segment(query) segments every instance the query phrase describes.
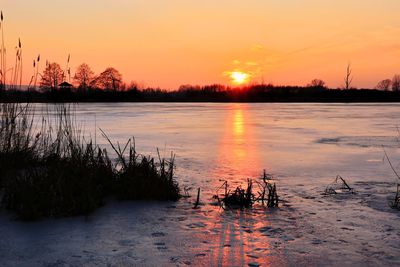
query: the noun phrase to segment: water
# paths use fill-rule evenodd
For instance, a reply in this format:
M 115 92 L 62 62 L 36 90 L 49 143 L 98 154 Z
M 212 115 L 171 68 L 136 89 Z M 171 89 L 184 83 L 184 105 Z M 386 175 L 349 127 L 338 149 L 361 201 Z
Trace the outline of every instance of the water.
M 44 249 L 30 253 L 36 263 L 55 263 L 59 260 L 78 265 L 96 262 L 97 264 L 184 265 L 192 264 L 241 266 L 251 264 L 284 266 L 289 265 L 379 265 L 400 264 L 400 232 L 399 213 L 389 208 L 388 201 L 394 195 L 396 179 L 387 162 L 383 160 L 383 145 L 397 167 L 400 159 L 400 144 L 397 126 L 400 122 L 400 104 L 307 104 L 183 103 L 94 103 L 76 105 L 77 121 L 84 126 L 84 131 L 102 145 L 108 146 L 97 127 L 103 129 L 113 141 L 123 143 L 134 135 L 138 152 L 147 155 L 156 155 L 156 147 L 160 149 L 162 156 L 169 157 L 171 152 L 176 153 L 177 179 L 182 187 L 187 187 L 193 195 L 199 186 L 202 190 L 200 210 L 192 210 L 193 197 L 174 204 L 137 204 L 111 204 L 93 215 L 91 223 L 75 219 L 67 224 L 59 221 L 55 223 L 59 227 L 49 226 L 49 222 L 39 223 L 38 228 L 47 230 L 32 238 L 25 251 L 38 244 L 46 248 L 39 240 L 47 240 L 48 250 L 60 240 L 53 236 L 72 236 L 61 247 L 50 252 Z M 282 203 L 278 210 L 269 210 L 259 206 L 249 211 L 225 211 L 214 205 L 212 197 L 225 179 L 232 186 L 245 185 L 247 178 L 257 179 L 264 169 L 275 177 Z M 358 192 L 354 195 L 323 196 L 324 189 L 339 173 Z M 3 221 L 2 231 L 10 233 L 0 243 L 0 248 L 10 240 L 17 239 L 27 231 L 24 226 L 16 226 Z M 3 255 L 9 264 L 15 263 L 15 255 L 24 254 L 15 247 Z M 93 244 L 102 239 L 105 245 Z M 86 233 L 86 239 L 82 240 L 81 232 Z M 76 244 L 86 249 L 77 250 Z M 79 234 L 71 230 L 72 224 L 76 230 Z M 92 229 L 87 233 L 88 223 Z M 85 251 L 94 252 L 88 256 Z M 29 266 L 33 260 L 26 262 Z

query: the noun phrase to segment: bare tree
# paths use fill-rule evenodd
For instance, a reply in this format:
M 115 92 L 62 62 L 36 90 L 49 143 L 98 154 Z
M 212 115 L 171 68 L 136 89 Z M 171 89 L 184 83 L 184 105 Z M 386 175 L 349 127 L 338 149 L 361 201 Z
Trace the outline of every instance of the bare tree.
M 41 88 L 46 89 L 56 89 L 58 88 L 58 84 L 62 82 L 63 81 L 64 73 L 58 63 L 47 63 L 46 68 L 43 73 L 40 85 Z
M 79 65 L 73 78 L 77 86 L 81 89 L 87 89 L 90 85 L 94 79 L 94 73 L 91 69 L 88 64 L 84 63 L 80 65 Z
M 114 68 L 109 67 L 111 68 L 108 68 L 104 71 L 97 77 L 95 82 L 98 87 L 104 89 L 108 89 L 116 91 L 121 89 L 122 83 L 122 76 L 119 72 L 119 71 Z
M 392 83 L 393 82 L 389 79 L 385 79 L 381 81 L 377 84 L 376 89 L 381 90 L 388 91 Z
M 326 83 L 323 80 L 319 79 L 313 79 L 310 84 L 306 85 L 309 87 L 324 88 L 326 87 Z
M 349 63 L 347 66 L 346 75 L 344 79 L 344 88 L 345 90 L 349 90 L 351 88 L 351 84 L 353 80 L 351 64 Z
M 392 79 L 392 90 L 397 92 L 400 91 L 400 75 L 398 74 L 396 74 Z

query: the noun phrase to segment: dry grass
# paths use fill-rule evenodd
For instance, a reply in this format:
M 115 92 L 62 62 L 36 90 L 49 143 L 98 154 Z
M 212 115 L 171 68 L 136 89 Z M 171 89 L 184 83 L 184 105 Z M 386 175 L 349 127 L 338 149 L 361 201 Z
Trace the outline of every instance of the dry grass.
M 261 202 L 262 205 L 265 205 L 270 208 L 274 207 L 278 207 L 279 203 L 279 199 L 275 183 L 272 184 L 272 176 L 268 175 L 264 170 L 263 176 L 261 177 L 260 181 L 256 180 L 255 183 L 258 186 L 257 197 L 255 193 L 254 183 L 252 179 L 248 179 L 246 188 L 239 186 L 232 191 L 229 188 L 228 182 L 226 180 L 217 191 L 217 193 L 214 197 L 220 204 L 222 208 L 249 208 L 253 206 L 257 202 Z M 218 192 L 222 189 L 224 189 L 224 193 L 222 194 Z
M 329 195 L 341 193 L 349 193 L 354 194 L 355 192 L 353 188 L 349 186 L 345 179 L 343 178 L 339 175 L 337 175 L 335 179 L 331 184 L 327 186 L 325 190 L 325 194 Z
M 81 131 L 77 125 L 71 107 L 62 105 L 55 106 L 55 121 L 44 117 L 37 128 L 35 124 L 34 111 L 30 105 L 12 104 L 2 104 L 0 108 L 1 113 L 0 126 L 0 189 L 3 196 L 1 200 L 2 206 L 10 210 L 15 211 L 19 218 L 29 220 L 44 217 L 55 217 L 88 214 L 103 204 L 106 196 L 115 196 L 121 199 L 142 199 L 177 200 L 180 196 L 179 187 L 174 178 L 174 157 L 167 161 L 159 157 L 159 163 L 155 163 L 153 158 L 142 156 L 136 153 L 134 143 L 130 139 L 123 149 L 112 145 L 118 156 L 116 161 L 110 160 L 107 150 L 101 148 L 90 140 L 85 140 Z M 111 144 L 110 140 L 104 135 Z
M 394 209 L 400 209 L 400 184 L 397 184 L 397 189 L 396 194 L 393 200 L 389 202 L 390 207 Z

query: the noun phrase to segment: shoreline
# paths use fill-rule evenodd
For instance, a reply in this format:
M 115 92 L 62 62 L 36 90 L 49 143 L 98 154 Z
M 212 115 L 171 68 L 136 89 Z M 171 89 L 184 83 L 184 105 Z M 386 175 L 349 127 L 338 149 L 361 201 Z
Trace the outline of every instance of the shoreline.
M 262 86 L 239 89 L 221 90 L 207 88 L 185 91 L 169 91 L 157 89 L 148 89 L 140 90 L 135 88 L 123 91 L 118 91 L 94 89 L 87 89 L 84 91 L 79 91 L 75 89 L 64 90 L 56 89 L 44 91 L 6 91 L 0 92 L 0 102 L 19 103 L 25 102 L 36 103 L 108 103 L 106 102 L 114 103 L 118 102 L 123 103 L 396 103 L 400 102 L 400 91 L 384 91 L 373 89 L 352 89 L 346 90 L 319 88 L 297 87 L 274 87 Z

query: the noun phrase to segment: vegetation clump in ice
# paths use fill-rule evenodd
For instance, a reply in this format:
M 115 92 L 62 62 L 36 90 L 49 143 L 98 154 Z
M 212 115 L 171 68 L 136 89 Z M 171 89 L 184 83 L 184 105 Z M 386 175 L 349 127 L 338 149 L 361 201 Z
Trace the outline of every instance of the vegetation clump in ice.
M 398 181 L 397 185 L 397 189 L 396 194 L 393 200 L 389 201 L 389 206 L 394 209 L 399 209 L 400 211 L 400 184 Z M 383 146 L 384 156 L 385 154 L 384 159 L 386 158 L 393 172 L 397 178 L 398 179 L 400 180 L 400 176 L 398 173 L 398 172 L 393 165 L 384 147 Z M 399 134 L 400 136 L 400 132 L 399 130 Z
M 397 191 L 395 196 L 393 200 L 389 203 L 391 208 L 398 209 L 400 210 L 400 184 L 397 184 Z
M 217 191 L 217 193 L 213 198 L 217 199 L 222 208 L 248 208 L 252 207 L 254 203 L 259 202 L 268 207 L 278 207 L 279 199 L 275 183 L 272 185 L 272 176 L 268 175 L 264 170 L 263 176 L 260 181 L 255 182 L 258 186 L 257 196 L 254 192 L 253 180 L 249 179 L 247 181 L 247 187 L 243 188 L 240 186 L 236 187 L 232 192 L 230 189 L 226 180 Z M 220 195 L 219 191 L 224 187 L 224 193 Z
M 349 186 L 345 179 L 344 179 L 339 175 L 337 175 L 335 179 L 331 184 L 327 186 L 325 190 L 325 194 L 329 195 L 342 193 L 346 193 L 355 194 L 355 192 L 353 188 Z

